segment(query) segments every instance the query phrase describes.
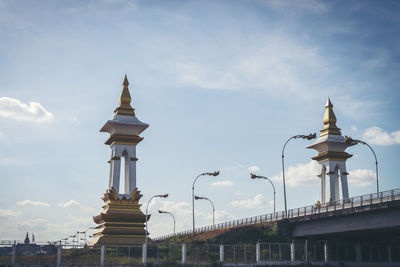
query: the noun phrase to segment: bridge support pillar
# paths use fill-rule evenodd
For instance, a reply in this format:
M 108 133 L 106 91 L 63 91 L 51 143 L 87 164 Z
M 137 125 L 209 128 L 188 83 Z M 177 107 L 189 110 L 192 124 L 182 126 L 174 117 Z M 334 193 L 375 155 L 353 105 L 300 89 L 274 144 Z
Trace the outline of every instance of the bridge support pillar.
M 186 264 L 187 260 L 187 246 L 186 244 L 182 244 L 182 264 Z
M 308 240 L 306 239 L 304 244 L 304 248 L 305 262 L 308 263 Z
M 220 250 L 219 248 L 220 256 L 220 262 L 223 263 L 224 263 L 224 245 L 220 245 Z
M 356 261 L 359 262 L 361 262 L 362 258 L 361 257 L 361 246 L 358 242 L 355 246 L 356 257 Z
M 260 261 L 260 255 L 261 257 L 260 250 L 260 244 L 258 241 L 256 244 L 256 263 L 259 263 Z
M 328 242 L 325 242 L 324 245 L 324 260 L 326 264 L 329 260 L 328 255 L 329 257 L 328 250 Z
M 61 261 L 62 247 L 60 244 L 57 248 L 57 266 L 61 266 Z
M 14 244 L 12 248 L 12 266 L 16 266 L 16 253 L 17 255 L 16 245 Z
M 143 265 L 146 266 L 147 264 L 147 245 L 145 242 L 142 247 L 142 257 Z
M 105 265 L 105 247 L 103 244 L 101 247 L 100 255 L 101 253 L 100 265 L 103 266 Z
M 295 260 L 295 245 L 294 241 L 293 241 L 290 246 L 291 254 L 291 261 L 294 262 Z

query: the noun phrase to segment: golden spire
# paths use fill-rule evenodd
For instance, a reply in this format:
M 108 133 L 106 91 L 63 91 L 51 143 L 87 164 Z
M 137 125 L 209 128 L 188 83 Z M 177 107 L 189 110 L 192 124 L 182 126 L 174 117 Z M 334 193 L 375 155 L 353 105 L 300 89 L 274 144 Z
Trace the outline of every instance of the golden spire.
M 335 135 L 341 135 L 341 131 L 340 130 L 336 125 L 336 117 L 333 110 L 333 106 L 329 98 L 329 96 L 326 104 L 325 107 L 325 112 L 323 120 L 324 126 L 323 130 L 320 131 L 322 136 L 330 134 Z
M 135 116 L 135 114 L 134 110 L 131 106 L 130 104 L 131 102 L 131 97 L 128 86 L 129 86 L 129 83 L 126 74 L 125 75 L 123 83 L 123 87 L 119 100 L 119 107 L 116 108 L 114 112 L 116 116 L 117 115 L 134 116 Z

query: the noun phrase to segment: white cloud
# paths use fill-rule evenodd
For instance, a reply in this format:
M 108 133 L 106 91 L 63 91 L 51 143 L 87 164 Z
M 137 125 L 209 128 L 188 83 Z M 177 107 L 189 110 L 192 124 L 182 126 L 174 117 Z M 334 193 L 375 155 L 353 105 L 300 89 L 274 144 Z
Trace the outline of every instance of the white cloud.
M 232 213 L 230 213 L 225 210 L 215 210 L 215 223 L 227 221 L 234 219 L 235 217 L 230 214 Z M 206 218 L 208 221 L 212 221 L 212 217 L 213 217 L 212 213 L 209 213 Z
M 18 229 L 21 231 L 44 231 L 48 229 L 47 220 L 46 220 L 42 218 L 36 218 L 38 219 L 24 220 L 18 222 Z
M 168 200 L 163 200 L 159 199 L 153 202 L 154 204 L 149 207 L 149 214 L 153 214 L 150 218 L 149 225 L 149 231 L 152 236 L 157 236 L 172 232 L 172 220 L 171 216 L 164 214 L 158 214 L 158 210 L 162 210 L 164 211 L 171 212 L 174 216 L 176 220 L 176 231 L 187 229 L 192 226 L 192 209 L 191 205 L 187 202 L 175 202 Z M 205 215 L 195 209 L 196 218 L 198 218 Z M 143 204 L 142 209 L 143 213 L 145 213 L 145 207 Z M 157 220 L 154 219 L 156 216 Z
M 381 145 L 389 145 L 400 144 L 400 130 L 398 131 L 393 132 L 389 133 L 378 127 L 374 126 L 369 128 L 364 131 L 362 139 L 366 141 L 366 142 L 370 144 Z
M 274 0 L 270 0 L 266 2 L 269 6 L 279 11 L 286 13 L 296 13 L 300 11 L 308 11 L 316 14 L 320 14 L 325 13 L 328 9 L 324 2 L 320 1 L 312 0 L 302 0 L 290 1 Z
M 354 185 L 358 187 L 362 187 L 370 185 L 376 181 L 376 176 L 374 171 L 370 170 L 356 169 L 357 170 L 349 171 L 348 179 L 348 183 Z
M 216 181 L 211 183 L 211 187 L 212 186 L 218 187 L 216 186 L 222 187 L 226 187 L 233 186 L 233 182 L 231 181 L 225 180 L 227 181 Z
M 294 187 L 303 186 L 319 185 L 319 179 L 316 175 L 321 173 L 321 167 L 319 163 L 315 161 L 311 161 L 306 164 L 298 164 L 294 166 L 289 166 L 285 173 L 286 185 Z M 353 171 L 349 171 L 348 180 L 349 184 L 352 184 L 356 186 L 367 186 L 371 184 L 375 179 L 375 173 L 370 170 L 357 169 Z M 270 178 L 275 181 L 282 182 L 282 172 L 280 174 Z
M 17 202 L 16 205 L 20 207 L 30 207 L 35 206 L 33 207 L 41 206 L 46 207 L 51 206 L 48 203 L 39 201 L 25 200 L 23 201 Z
M 352 125 L 351 128 L 352 131 L 355 132 L 359 129 L 358 128 L 356 125 Z
M 57 223 L 49 223 L 48 226 L 49 232 L 52 231 L 54 232 L 54 235 L 65 237 L 68 235 L 75 234 L 77 230 L 80 231 L 86 230 L 87 228 L 95 226 L 95 224 L 91 216 L 82 217 L 72 216 L 68 216 L 70 217 L 66 218 L 65 222 L 59 224 Z
M 6 139 L 6 135 L 1 131 L 0 132 L 0 140 L 2 140 Z
M 251 166 L 248 168 L 249 171 L 253 173 L 253 172 L 257 172 L 260 171 L 260 167 L 259 167 L 255 165 Z
M 181 63 L 175 65 L 177 75 L 177 81 L 185 85 L 190 85 L 207 89 L 234 90 L 261 89 L 273 94 L 280 94 L 295 95 L 303 98 L 312 95 L 310 81 L 312 77 L 308 78 L 308 74 L 316 71 L 320 73 L 326 71 L 326 63 L 318 53 L 318 49 L 314 47 L 305 45 L 291 38 L 282 36 L 281 34 L 271 34 L 267 37 L 254 38 L 258 40 L 250 45 L 249 49 L 240 54 L 236 55 L 230 62 L 218 65 L 213 62 Z
M 17 217 L 21 215 L 21 213 L 17 211 L 17 212 L 11 210 L 5 209 L 0 209 L 0 217 L 7 217 L 5 218 L 13 217 Z
M 262 208 L 266 208 L 274 204 L 266 201 L 263 195 L 259 194 L 250 199 L 244 200 L 239 200 L 231 201 L 231 205 L 234 207 L 245 208 L 249 209 Z
M 54 119 L 54 115 L 46 110 L 40 103 L 34 102 L 30 102 L 29 105 L 26 104 L 17 99 L 8 97 L 0 97 L 0 116 L 17 120 L 21 121 L 42 122 L 46 122 L 50 121 Z
M 289 166 L 285 171 L 285 175 L 286 185 L 294 187 L 299 186 L 309 186 L 318 183 L 318 179 L 317 175 L 321 172 L 321 168 L 318 162 L 312 160 L 308 163 L 304 164 L 298 164 L 294 166 Z M 272 180 L 282 182 L 282 171 L 280 174 L 275 176 L 271 177 Z
M 58 206 L 62 208 L 74 207 L 75 206 L 80 206 L 79 202 L 74 200 L 70 200 L 70 201 L 63 203 L 59 203 Z
M 94 209 L 90 207 L 88 207 L 81 205 L 78 201 L 74 200 L 71 200 L 64 203 L 59 203 L 58 206 L 59 207 L 63 208 L 78 207 L 84 210 L 85 211 L 90 212 L 94 211 Z
M 67 121 L 75 125 L 75 126 L 79 126 L 80 125 L 80 121 L 79 120 L 76 116 L 67 116 L 66 119 Z

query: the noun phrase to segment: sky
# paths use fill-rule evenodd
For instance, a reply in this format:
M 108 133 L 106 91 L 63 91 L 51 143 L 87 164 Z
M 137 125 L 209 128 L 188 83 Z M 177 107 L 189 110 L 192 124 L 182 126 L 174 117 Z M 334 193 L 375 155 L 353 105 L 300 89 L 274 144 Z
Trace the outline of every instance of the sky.
M 140 202 L 144 211 L 151 196 L 168 192 L 169 198 L 153 200 L 149 206 L 150 213 L 149 230 L 151 237 L 172 233 L 173 225 L 171 216 L 156 213 L 158 208 L 175 214 L 177 231 L 191 229 L 191 186 L 196 176 L 204 172 L 221 171 L 218 177 L 203 176 L 196 181 L 195 194 L 210 198 L 216 207 L 216 223 L 273 212 L 273 189 L 267 181 L 250 179 L 250 171 L 271 178 L 276 188 L 276 208 L 280 211 L 284 209 L 281 158 L 282 146 L 292 135 L 318 133 L 323 127 L 324 106 L 329 96 L 333 104 L 338 126 L 345 135 L 368 142 L 378 156 L 380 190 L 400 188 L 397 166 L 400 155 L 400 82 L 400 3 L 396 1 L 279 1 L 275 0 L 223 1 L 151 1 L 111 0 L 89 1 L 0 1 L 0 193 L 0 240 L 23 240 L 27 232 L 34 233 L 37 241 L 58 240 L 96 225 L 91 218 L 100 212 L 103 202 L 100 198 L 108 186 L 110 148 L 104 144 L 109 134 L 98 132 L 117 107 L 124 75 L 129 79 L 133 106 L 139 119 L 151 126 L 140 135 L 145 139 L 137 146 L 137 185 L 143 196 Z M 304 148 L 314 141 L 298 139 L 289 142 L 285 150 L 288 209 L 314 204 L 319 198 L 319 165 L 311 159 L 317 152 Z M 367 146 L 357 145 L 345 150 L 354 155 L 347 161 L 350 197 L 376 192 L 374 157 Z M 208 201 L 196 201 L 196 227 L 212 224 L 212 208 Z

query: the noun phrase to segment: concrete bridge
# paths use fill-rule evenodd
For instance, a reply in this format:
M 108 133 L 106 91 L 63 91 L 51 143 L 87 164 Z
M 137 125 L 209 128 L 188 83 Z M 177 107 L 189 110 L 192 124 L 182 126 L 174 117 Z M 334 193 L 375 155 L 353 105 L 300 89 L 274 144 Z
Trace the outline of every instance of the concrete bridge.
M 292 209 L 288 210 L 287 217 L 284 211 L 239 219 L 208 226 L 196 228 L 194 233 L 200 233 L 217 229 L 223 229 L 266 222 L 277 222 L 280 233 L 284 236 L 295 239 L 299 238 L 301 239 L 314 238 L 318 239 L 343 237 L 348 238 L 362 237 L 366 230 L 368 233 L 368 238 L 375 237 L 384 239 L 388 236 L 394 238 L 393 233 L 396 233 L 400 239 L 400 188 L 386 191 L 344 199 L 318 206 L 315 205 Z M 192 234 L 194 230 L 188 230 L 172 234 L 153 238 L 154 241 L 159 241 L 167 239 L 173 236 L 183 236 Z

